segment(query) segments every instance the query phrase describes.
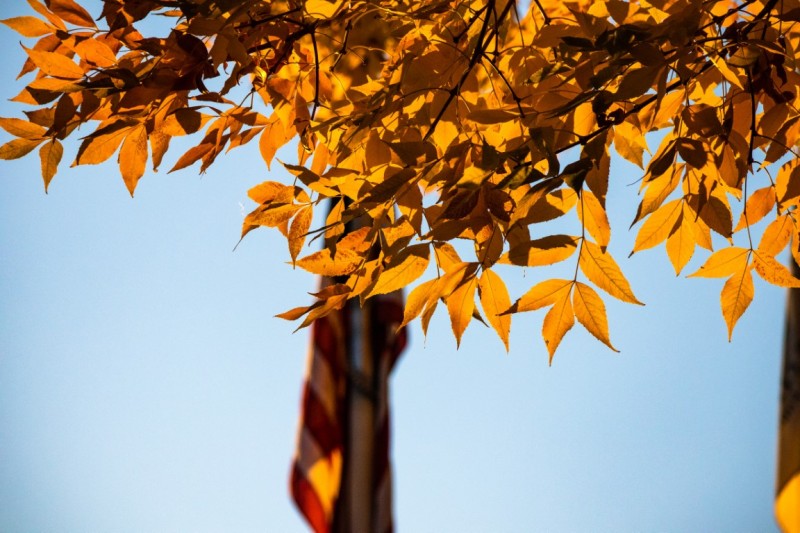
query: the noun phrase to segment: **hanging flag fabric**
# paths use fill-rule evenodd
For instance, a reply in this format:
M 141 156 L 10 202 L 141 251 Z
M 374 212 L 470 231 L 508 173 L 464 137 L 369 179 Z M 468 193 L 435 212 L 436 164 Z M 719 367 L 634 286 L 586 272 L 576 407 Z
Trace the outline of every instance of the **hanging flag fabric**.
M 775 510 L 777 522 L 784 533 L 800 533 L 800 289 L 789 289 L 782 375 L 780 426 L 778 448 L 778 465 Z M 798 270 L 795 266 L 795 276 Z
M 392 529 L 392 504 L 389 442 L 388 377 L 406 342 L 406 330 L 396 331 L 403 317 L 402 296 L 397 293 L 372 297 L 362 308 L 354 298 L 345 307 L 312 323 L 312 347 L 309 354 L 303 395 L 297 447 L 291 474 L 291 493 L 299 510 L 315 533 L 367 532 L 372 533 L 390 533 Z

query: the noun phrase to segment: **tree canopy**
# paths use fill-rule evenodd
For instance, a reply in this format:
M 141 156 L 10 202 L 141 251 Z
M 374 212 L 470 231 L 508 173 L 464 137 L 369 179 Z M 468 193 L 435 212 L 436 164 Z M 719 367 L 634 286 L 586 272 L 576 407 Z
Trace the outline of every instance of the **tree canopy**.
M 691 276 L 725 278 L 720 305 L 730 334 L 754 296 L 753 273 L 778 286 L 800 287 L 800 282 L 775 258 L 787 248 L 800 263 L 800 226 L 795 208 L 800 204 L 800 80 L 797 64 L 800 41 L 800 0 L 737 1 L 659 0 L 632 2 L 609 0 L 562 2 L 534 0 L 528 6 L 505 0 L 285 0 L 105 0 L 97 21 L 74 0 L 27 0 L 34 12 L 1 21 L 35 43 L 25 48 L 28 57 L 19 74 L 34 76 L 13 100 L 31 106 L 23 118 L 0 118 L 0 126 L 16 138 L 0 147 L 1 159 L 15 159 L 38 149 L 46 190 L 63 159 L 63 140 L 72 135 L 81 139 L 72 165 L 99 164 L 117 154 L 120 175 L 132 195 L 148 165 L 158 170 L 173 138 L 195 134 L 199 142 L 178 157 L 170 172 L 198 164 L 203 173 L 226 150 L 256 142 L 267 168 L 274 164 L 278 149 L 296 139 L 297 158 L 280 162 L 295 178 L 292 182 L 266 181 L 248 191 L 256 207 L 244 219 L 242 236 L 261 225 L 276 228 L 285 236 L 293 265 L 337 280 L 316 294 L 314 303 L 279 315 L 305 326 L 357 297 L 362 300 L 410 286 L 403 324 L 419 318 L 425 330 L 440 301 L 446 306 L 457 342 L 472 319 L 486 320 L 507 347 L 513 314 L 547 308 L 542 332 L 550 357 L 576 321 L 613 350 L 602 293 L 632 304 L 641 303 L 607 248 L 612 234 L 605 206 L 614 153 L 642 168 L 634 253 L 663 244 L 677 275 L 682 272 L 698 247 L 707 251 L 707 261 Z M 562 262 L 572 265 L 570 278 L 539 280 L 513 302 L 501 275 L 507 267 L 543 267 Z M 136 27 L 158 15 L 171 26 L 161 35 L 144 35 Z M 552 220 L 576 216 L 578 231 L 570 234 Z M 318 252 L 304 249 L 316 236 L 324 244 Z

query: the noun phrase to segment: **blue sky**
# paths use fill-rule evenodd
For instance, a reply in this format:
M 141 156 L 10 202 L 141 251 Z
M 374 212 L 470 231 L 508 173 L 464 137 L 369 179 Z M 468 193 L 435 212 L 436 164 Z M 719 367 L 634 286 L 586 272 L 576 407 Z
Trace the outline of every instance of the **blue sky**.
M 0 165 L 0 503 L 0 531 L 117 532 L 299 532 L 305 529 L 288 496 L 287 480 L 295 433 L 308 336 L 273 315 L 308 301 L 314 278 L 289 267 L 285 241 L 269 229 L 252 232 L 234 252 L 247 202 L 246 189 L 266 179 L 286 179 L 280 171 L 267 172 L 254 146 L 229 153 L 200 178 L 194 168 L 173 174 L 148 172 L 131 200 L 113 164 L 60 170 L 45 196 L 36 155 Z M 616 355 L 578 327 L 568 334 L 550 367 L 540 333 L 542 313 L 530 313 L 513 319 L 510 354 L 490 330 L 472 323 L 457 351 L 445 314 L 435 316 L 426 341 L 417 325 L 392 381 L 396 524 L 399 532 L 648 531 L 775 531 L 772 509 L 784 292 L 756 280 L 756 299 L 739 324 L 730 344 L 718 306 L 722 280 L 676 278 L 661 247 L 626 259 L 635 235 L 627 230 L 635 212 L 637 169 L 615 160 L 609 203 L 613 228 L 612 247 L 644 308 L 606 300 Z M 23 84 L 10 82 L 23 58 L 15 33 L 0 27 L 0 42 L 7 55 L 0 116 L 21 116 L 22 106 L 6 102 Z M 516 298 L 543 275 L 532 270 L 508 275 L 512 296 Z M 0 7 L 2 18 L 27 11 L 23 3 Z M 697 256 L 685 271 L 693 272 L 706 256 Z

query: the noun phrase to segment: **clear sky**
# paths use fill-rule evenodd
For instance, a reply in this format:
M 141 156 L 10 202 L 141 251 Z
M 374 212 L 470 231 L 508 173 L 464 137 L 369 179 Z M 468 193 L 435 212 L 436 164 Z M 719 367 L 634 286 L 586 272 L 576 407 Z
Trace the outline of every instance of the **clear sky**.
M 305 532 L 287 491 L 308 336 L 273 315 L 309 301 L 314 278 L 290 267 L 285 242 L 275 230 L 256 230 L 234 251 L 244 213 L 251 208 L 246 189 L 266 179 L 286 179 L 278 169 L 268 173 L 254 146 L 229 153 L 200 178 L 194 168 L 172 174 L 148 172 L 131 200 L 113 164 L 60 170 L 45 196 L 36 153 L 20 161 L 0 162 L 0 532 Z M 772 513 L 784 292 L 756 280 L 756 297 L 729 342 L 718 304 L 722 280 L 676 278 L 662 247 L 627 258 L 635 235 L 627 229 L 635 213 L 638 170 L 615 160 L 609 201 L 613 228 L 612 247 L 644 308 L 607 300 L 614 354 L 578 327 L 567 335 L 550 368 L 540 331 L 543 312 L 514 318 L 509 355 L 491 330 L 472 323 L 457 351 L 445 314 L 435 316 L 426 341 L 415 322 L 410 345 L 392 378 L 396 527 L 399 532 L 686 532 L 775 532 Z M 2 26 L 3 76 L 0 116 L 21 116 L 22 106 L 7 102 L 24 84 L 11 81 L 23 59 L 16 34 Z M 519 296 L 543 274 L 532 270 L 508 277 L 513 298 Z M 23 1 L 0 5 L 1 18 L 30 11 Z M 706 256 L 694 257 L 686 272 L 694 272 Z

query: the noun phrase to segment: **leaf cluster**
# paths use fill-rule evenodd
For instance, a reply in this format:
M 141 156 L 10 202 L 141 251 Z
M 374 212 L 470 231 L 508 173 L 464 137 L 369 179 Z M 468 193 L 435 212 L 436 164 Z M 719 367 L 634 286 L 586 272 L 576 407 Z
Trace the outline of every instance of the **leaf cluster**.
M 639 225 L 633 253 L 663 244 L 676 273 L 683 270 L 699 246 L 712 254 L 694 276 L 726 278 L 720 304 L 730 332 L 754 296 L 752 270 L 768 282 L 792 288 L 800 284 L 775 258 L 789 245 L 795 261 L 800 260 L 796 209 L 800 201 L 798 49 L 800 45 L 800 1 L 605 0 L 562 2 L 534 0 L 525 11 L 510 0 L 350 0 L 106 0 L 97 23 L 75 0 L 27 0 L 35 13 L 2 21 L 23 36 L 36 39 L 20 74 L 34 77 L 13 100 L 33 107 L 21 118 L 0 118 L 0 126 L 16 138 L 0 147 L 0 158 L 13 160 L 38 148 L 47 189 L 63 157 L 63 139 L 87 127 L 72 165 L 102 163 L 116 154 L 121 176 L 132 195 L 147 166 L 158 169 L 174 137 L 196 134 L 200 141 L 178 157 L 171 171 L 199 164 L 203 172 L 225 151 L 255 141 L 268 168 L 280 147 L 297 139 L 297 161 L 282 163 L 295 179 L 292 184 L 266 180 L 248 193 L 257 206 L 244 220 L 243 235 L 260 226 L 276 227 L 286 237 L 292 262 L 307 271 L 335 278 L 311 304 L 280 315 L 307 325 L 356 297 L 362 300 L 417 284 L 408 295 L 403 325 L 419 317 L 425 330 L 440 302 L 446 307 L 457 342 L 473 317 L 489 323 L 507 347 L 512 315 L 546 308 L 542 333 L 551 357 L 576 320 L 612 350 L 603 296 L 640 304 L 608 248 L 611 236 L 606 203 L 613 151 L 642 168 L 641 197 L 633 223 Z M 572 278 L 542 280 L 513 302 L 496 266 L 541 267 L 564 262 L 575 265 Z M 156 14 L 173 20 L 166 36 L 145 36 L 136 27 Z M 575 234 L 553 234 L 545 222 L 575 216 L 581 230 Z M 309 236 L 322 236 L 323 249 L 302 256 Z M 315 209 L 327 209 L 324 226 L 311 229 Z M 454 247 L 457 240 L 469 243 L 467 258 Z M 753 226 L 766 217 L 769 221 L 759 237 Z

